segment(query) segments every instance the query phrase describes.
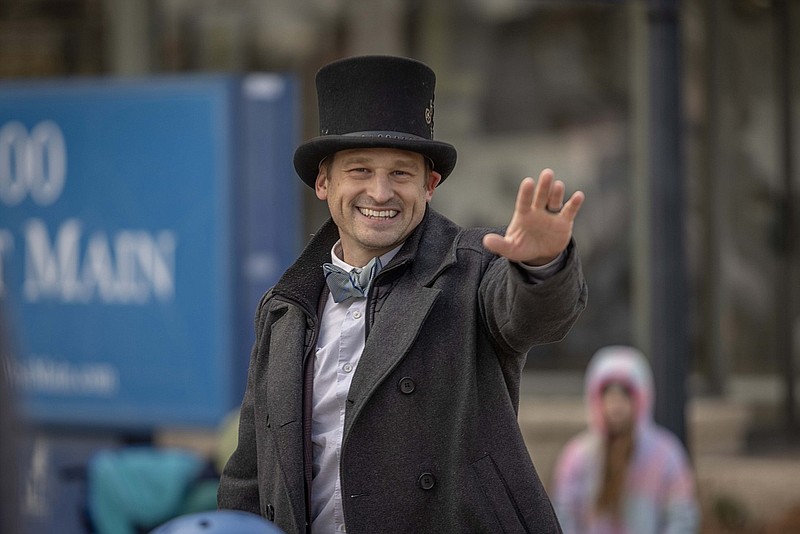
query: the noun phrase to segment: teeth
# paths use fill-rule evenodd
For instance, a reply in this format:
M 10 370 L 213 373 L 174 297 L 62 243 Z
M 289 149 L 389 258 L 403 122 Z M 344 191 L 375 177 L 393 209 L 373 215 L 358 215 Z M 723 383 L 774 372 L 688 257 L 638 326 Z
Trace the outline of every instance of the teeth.
M 397 215 L 398 212 L 395 210 L 376 210 L 363 208 L 359 208 L 363 215 L 370 217 L 391 218 Z

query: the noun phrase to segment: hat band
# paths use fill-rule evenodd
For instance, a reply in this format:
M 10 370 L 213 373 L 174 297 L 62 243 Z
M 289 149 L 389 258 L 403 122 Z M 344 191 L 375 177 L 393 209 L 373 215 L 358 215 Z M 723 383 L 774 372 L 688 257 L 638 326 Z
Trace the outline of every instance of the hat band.
M 373 138 L 395 140 L 424 141 L 430 141 L 430 139 L 402 132 L 386 131 L 362 131 L 360 132 L 352 132 L 343 134 L 339 134 L 345 137 L 356 137 Z

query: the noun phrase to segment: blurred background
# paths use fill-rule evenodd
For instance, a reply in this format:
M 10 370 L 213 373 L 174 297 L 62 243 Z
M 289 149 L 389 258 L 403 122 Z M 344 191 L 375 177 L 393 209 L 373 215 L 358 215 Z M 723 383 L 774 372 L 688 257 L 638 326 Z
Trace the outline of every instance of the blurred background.
M 5 0 L 0 5 L 0 154 L 3 213 L 0 217 L 0 286 L 12 381 L 17 387 L 21 429 L 25 428 L 20 512 L 31 533 L 72 522 L 90 481 L 87 467 L 98 451 L 131 444 L 188 449 L 205 459 L 217 454 L 224 416 L 237 405 L 244 384 L 255 304 L 327 216 L 326 207 L 295 177 L 290 158 L 297 143 L 318 134 L 314 74 L 321 65 L 348 55 L 383 53 L 415 57 L 437 71 L 435 138 L 455 144 L 460 157 L 454 174 L 433 198 L 432 206 L 462 225 L 506 225 L 520 180 L 546 167 L 587 198 L 575 228 L 590 292 L 589 305 L 565 341 L 531 351 L 523 382 L 520 422 L 538 471 L 548 485 L 556 454 L 566 440 L 584 427 L 583 372 L 592 353 L 606 344 L 633 344 L 649 354 L 657 377 L 656 418 L 684 439 L 696 469 L 705 532 L 800 532 L 800 419 L 796 394 L 800 345 L 797 130 L 800 119 L 800 3 L 792 0 L 604 1 L 552 0 Z M 24 157 L 20 132 L 41 146 L 50 186 L 63 149 L 63 201 L 45 204 L 12 198 Z M 136 230 L 136 258 L 149 254 L 146 294 L 117 293 L 102 299 L 102 265 L 121 273 L 119 237 Z M 70 242 L 82 273 L 96 273 L 82 297 L 44 285 L 49 268 L 64 271 Z M 39 289 L 22 289 L 26 272 L 39 268 Z M 40 234 L 44 260 L 27 250 Z M 146 174 L 154 182 L 140 190 L 130 184 Z M 115 357 L 102 353 L 123 344 Z M 126 391 L 126 379 L 142 387 Z M 185 382 L 199 385 L 180 394 Z M 198 325 L 209 337 L 197 340 Z

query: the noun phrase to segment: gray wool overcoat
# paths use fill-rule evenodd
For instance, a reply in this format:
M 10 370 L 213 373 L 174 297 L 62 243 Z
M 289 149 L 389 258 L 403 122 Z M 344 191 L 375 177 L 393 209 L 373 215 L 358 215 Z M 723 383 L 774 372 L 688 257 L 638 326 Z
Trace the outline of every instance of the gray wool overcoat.
M 518 267 L 486 251 L 480 239 L 490 230 L 463 229 L 428 207 L 425 218 L 388 265 L 377 276 L 369 296 L 366 344 L 349 390 L 340 462 L 342 497 L 348 533 L 549 533 L 561 530 L 521 435 L 517 420 L 520 375 L 529 349 L 536 344 L 562 340 L 586 304 L 587 291 L 574 243 L 569 244 L 565 268 L 548 280 L 533 285 Z M 218 495 L 219 508 L 245 510 L 265 516 L 288 533 L 309 532 L 304 462 L 303 361 L 313 355 L 319 328 L 318 303 L 325 294 L 322 268 L 339 234 L 330 220 L 317 233 L 296 262 L 261 300 L 255 321 L 256 334 L 241 411 L 238 447 L 223 472 Z

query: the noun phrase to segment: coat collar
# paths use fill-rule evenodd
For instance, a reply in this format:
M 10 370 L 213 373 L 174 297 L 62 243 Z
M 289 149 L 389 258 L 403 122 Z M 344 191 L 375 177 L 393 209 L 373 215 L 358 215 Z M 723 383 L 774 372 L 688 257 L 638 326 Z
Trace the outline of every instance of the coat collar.
M 406 241 L 404 245 L 392 261 L 383 269 L 386 273 L 385 277 L 379 276 L 376 284 L 386 283 L 384 278 L 395 278 L 387 275 L 393 272 L 391 268 L 397 266 L 405 266 L 411 269 L 411 273 L 420 285 L 429 286 L 442 270 L 456 262 L 455 245 L 461 228 L 428 206 L 425 216 L 420 224 Z M 396 269 L 401 273 L 404 269 Z
M 312 315 L 316 315 L 318 299 L 324 287 L 323 263 L 330 261 L 330 251 L 333 245 L 339 238 L 338 230 L 332 219 L 328 219 L 313 236 L 298 258 L 285 272 L 273 289 L 273 294 L 285 296 L 296 302 Z
M 429 286 L 441 272 L 456 261 L 455 246 L 460 229 L 457 225 L 428 206 L 424 218 L 408 238 L 399 252 L 384 268 L 375 281 L 376 285 L 381 285 L 389 282 L 409 269 L 419 285 Z M 274 288 L 274 293 L 285 296 L 297 302 L 311 313 L 315 313 L 319 297 L 324 287 L 324 278 L 321 265 L 330 260 L 330 251 L 333 245 L 339 238 L 339 232 L 332 219 L 328 219 L 314 235 L 295 263 L 289 267 Z

